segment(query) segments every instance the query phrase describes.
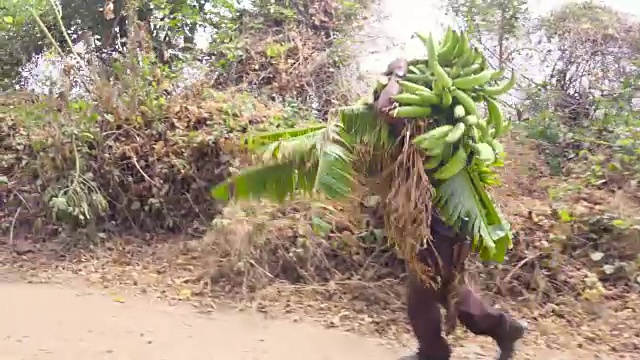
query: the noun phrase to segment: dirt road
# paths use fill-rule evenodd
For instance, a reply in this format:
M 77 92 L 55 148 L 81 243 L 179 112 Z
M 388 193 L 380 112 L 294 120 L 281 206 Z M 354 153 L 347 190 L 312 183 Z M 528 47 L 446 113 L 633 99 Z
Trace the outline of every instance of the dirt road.
M 268 359 L 286 360 L 290 359 L 329 360 L 337 359 L 364 360 L 413 360 L 411 349 L 399 345 L 390 347 L 377 340 L 326 328 L 313 321 L 296 322 L 279 319 L 272 319 L 253 311 L 241 312 L 220 309 L 210 314 L 201 314 L 186 305 L 171 306 L 164 300 L 157 300 L 149 296 L 137 296 L 79 285 L 33 284 L 5 280 L 0 277 L 0 360 L 74 360 L 78 359 L 105 360 L 167 360 L 186 359 L 190 360 L 219 359 L 231 360 Z M 636 355 L 614 356 L 575 349 L 555 350 L 529 345 L 522 347 L 517 359 L 593 360 L 636 359 Z M 453 359 L 495 360 L 493 352 L 478 337 L 456 346 Z
M 257 314 L 220 311 L 212 315 L 202 315 L 187 307 L 173 306 L 143 298 L 128 298 L 121 303 L 106 295 L 93 291 L 47 284 L 30 284 L 7 282 L 0 284 L 0 360 L 48 359 L 52 360 L 99 359 L 166 360 L 183 359 L 195 360 L 214 359 L 236 360 L 249 359 L 303 359 L 314 360 L 347 359 L 357 360 L 396 359 L 409 351 L 404 349 L 391 349 L 371 340 L 312 324 L 267 319 Z

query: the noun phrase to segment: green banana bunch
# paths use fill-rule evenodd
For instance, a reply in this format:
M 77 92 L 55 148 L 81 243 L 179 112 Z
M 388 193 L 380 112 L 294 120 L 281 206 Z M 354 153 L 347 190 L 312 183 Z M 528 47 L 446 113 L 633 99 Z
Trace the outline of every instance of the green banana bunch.
M 411 130 L 426 129 L 421 133 L 414 133 L 411 142 L 423 154 L 422 162 L 428 176 L 439 191 L 446 181 L 462 171 L 468 174 L 491 223 L 500 220 L 487 195 L 477 186 L 492 186 L 500 184 L 495 167 L 504 166 L 505 148 L 498 139 L 508 133 L 512 123 L 504 116 L 499 97 L 512 89 L 516 83 L 516 73 L 506 74 L 509 70 L 492 68 L 485 57 L 483 51 L 473 44 L 467 33 L 448 27 L 443 36 L 437 40 L 432 34 L 416 33 L 425 48 L 427 56 L 407 61 L 406 71 L 389 82 L 393 87 L 380 82 L 376 90 L 385 92 L 384 102 L 380 101 L 375 111 L 385 110 L 381 117 L 393 126 L 388 115 L 399 118 L 409 119 L 417 123 Z M 493 247 L 505 246 L 497 241 L 507 241 L 502 234 L 499 240 L 488 239 Z M 481 233 L 482 241 L 487 236 Z M 491 237 L 498 237 L 491 231 Z M 504 228 L 504 224 L 494 223 Z
M 511 72 L 511 78 L 498 82 L 505 72 L 504 68 L 496 70 L 489 67 L 482 51 L 471 44 L 466 33 L 457 31 L 448 26 L 444 35 L 438 42 L 431 34 L 415 33 L 426 48 L 427 58 L 408 61 L 408 73 L 398 83 L 401 89 L 400 93 L 392 97 L 396 104 L 391 113 L 394 117 L 413 119 L 429 119 L 429 124 L 437 124 L 424 133 L 414 137 L 413 143 L 420 148 L 428 155 L 423 165 L 436 180 L 445 180 L 453 176 L 466 167 L 470 156 L 472 160 L 470 164 L 478 174 L 483 184 L 490 185 L 499 183 L 491 167 L 501 166 L 504 155 L 504 146 L 496 139 L 507 133 L 511 125 L 510 120 L 505 120 L 497 98 L 514 87 L 516 80 L 515 72 Z M 478 111 L 478 103 L 484 103 L 487 109 L 487 118 L 479 118 Z

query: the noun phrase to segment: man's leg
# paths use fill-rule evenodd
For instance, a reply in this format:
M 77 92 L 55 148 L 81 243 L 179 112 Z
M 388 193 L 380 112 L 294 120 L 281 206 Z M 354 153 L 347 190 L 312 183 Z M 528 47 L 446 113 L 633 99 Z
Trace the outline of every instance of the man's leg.
M 419 344 L 419 347 L 417 356 L 419 360 L 449 360 L 451 356 L 451 350 L 446 339 L 442 334 L 440 309 L 436 293 L 432 290 L 428 289 L 416 276 L 410 273 L 408 281 L 407 294 L 408 316 L 413 330 Z
M 507 360 L 511 359 L 514 352 L 515 343 L 524 335 L 525 330 L 524 326 L 507 314 L 489 306 L 476 294 L 466 285 L 461 285 L 458 290 L 458 316 L 460 321 L 468 330 L 477 335 L 485 335 L 494 339 L 499 347 L 501 352 L 499 360 Z

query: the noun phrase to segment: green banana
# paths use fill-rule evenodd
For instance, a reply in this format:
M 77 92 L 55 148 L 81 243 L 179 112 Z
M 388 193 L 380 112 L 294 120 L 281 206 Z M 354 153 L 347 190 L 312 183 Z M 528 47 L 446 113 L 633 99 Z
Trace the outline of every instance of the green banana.
M 487 105 L 488 115 L 489 121 L 495 130 L 496 137 L 502 135 L 503 123 L 503 116 L 500 108 L 497 102 L 489 97 L 485 97 L 485 102 Z
M 441 137 L 430 138 L 425 141 L 421 141 L 416 144 L 429 156 L 434 156 L 442 154 L 443 150 L 447 144 L 445 141 L 445 136 L 439 136 Z
M 454 57 L 454 53 L 459 42 L 459 37 L 457 32 L 453 31 L 451 27 L 448 27 L 447 32 L 445 35 L 445 39 L 444 43 L 438 53 L 438 61 L 445 63 L 451 61 Z
M 408 65 L 418 66 L 418 64 L 426 63 L 429 60 L 426 58 L 418 58 L 408 61 Z
M 425 144 L 434 139 L 440 139 L 446 137 L 450 131 L 452 131 L 454 127 L 451 125 L 443 125 L 432 129 L 425 133 L 418 136 L 413 139 L 413 143 L 419 146 L 424 147 L 429 147 Z
M 480 62 L 481 66 L 482 66 L 483 70 L 489 69 L 490 67 L 487 61 L 483 58 Z
M 498 132 L 498 129 L 495 129 L 493 135 L 492 133 L 492 138 L 497 138 L 501 137 L 508 132 L 509 132 L 512 125 L 512 122 L 511 119 L 507 120 L 502 122 L 502 126 Z
M 442 156 L 444 149 L 445 147 L 443 142 L 443 146 L 442 147 L 438 147 L 433 149 L 429 149 L 426 151 L 426 155 L 430 157 L 437 156 Z
M 476 92 L 471 92 L 470 97 L 474 102 L 474 103 L 478 103 L 482 101 L 483 101 L 484 97 L 485 96 L 481 94 Z
M 477 116 L 475 115 L 468 115 L 463 118 L 463 122 L 467 125 L 474 126 L 478 124 L 479 122 L 479 120 Z
M 420 70 L 415 66 L 414 65 L 410 65 L 408 68 L 408 71 L 411 73 L 406 75 L 416 75 L 420 74 Z
M 457 142 L 461 138 L 464 133 L 465 127 L 466 127 L 464 123 L 462 122 L 458 122 L 454 127 L 448 134 L 445 139 L 445 143 L 451 144 Z
M 472 145 L 475 154 L 478 159 L 487 164 L 489 164 L 495 161 L 495 153 L 493 149 L 489 144 L 485 143 L 477 143 Z
M 432 88 L 433 93 L 437 95 L 442 94 L 443 90 L 443 85 L 438 81 L 434 81 L 433 84 L 433 90 Z
M 392 97 L 392 99 L 399 103 L 401 105 L 424 105 L 424 100 L 419 96 L 415 94 L 407 93 L 402 93 Z
M 501 184 L 501 183 L 495 174 L 487 175 L 489 174 L 480 174 L 480 179 L 482 183 L 488 186 L 496 186 Z
M 452 95 L 448 88 L 444 88 L 442 92 L 442 105 L 446 107 L 447 107 L 451 106 L 452 102 Z
M 512 126 L 512 120 L 510 119 L 503 123 L 502 132 L 497 136 L 501 136 L 510 131 L 510 130 Z
M 435 168 L 440 164 L 442 157 L 441 155 L 437 155 L 429 158 L 423 165 L 425 169 L 430 170 Z
M 420 63 L 414 66 L 420 71 L 420 73 L 424 74 L 428 74 L 430 73 L 429 69 L 425 63 Z
M 490 136 L 489 130 L 487 126 L 487 120 L 483 118 L 482 119 L 478 119 L 478 122 L 476 126 L 480 129 L 480 139 L 484 142 L 488 141 L 491 137 Z
M 448 88 L 452 86 L 453 82 L 453 81 L 439 63 L 435 62 L 432 69 L 437 81 L 441 83 L 444 88 Z
M 444 35 L 439 44 L 439 49 L 441 49 L 448 45 L 452 38 L 451 35 L 452 37 L 453 30 L 451 26 L 448 26 L 446 30 Z M 442 50 L 439 50 L 439 52 L 442 52 Z
M 449 144 L 445 143 L 442 151 L 440 155 L 441 159 L 441 162 L 448 162 L 453 154 L 453 144 Z
M 474 48 L 475 55 L 474 56 L 474 62 L 486 63 L 486 58 L 482 50 L 478 48 Z
M 459 74 L 459 77 L 465 77 L 476 74 L 477 72 L 482 70 L 481 65 L 479 64 L 473 64 L 461 70 Z
M 494 153 L 498 155 L 503 153 L 504 152 L 504 148 L 502 144 L 495 139 L 490 139 L 488 143 L 493 148 L 494 152 Z
M 421 146 L 421 147 L 425 152 L 427 155 L 432 156 L 440 155 L 442 154 L 444 149 L 447 144 L 444 140 L 443 138 L 438 138 L 430 141 Z
M 453 110 L 454 118 L 457 119 L 464 118 L 466 114 L 464 106 L 463 106 L 459 104 L 455 106 Z
M 475 60 L 476 56 L 475 50 L 468 50 L 461 58 L 457 59 L 459 60 L 455 63 L 462 68 L 465 68 L 473 64 Z
M 421 85 L 413 83 L 413 82 L 402 80 L 398 80 L 398 83 L 403 91 L 409 93 L 414 94 L 420 91 L 430 91 L 429 89 Z
M 444 165 L 438 169 L 434 175 L 434 178 L 440 180 L 445 180 L 450 178 L 455 175 L 460 171 L 466 166 L 467 158 L 467 154 L 464 147 L 460 145 L 458 149 L 449 161 Z
M 435 73 L 434 68 L 437 63 L 438 65 L 438 54 L 437 47 L 433 38 L 432 34 L 426 35 L 419 33 L 415 33 L 422 41 L 425 45 L 427 50 L 428 58 L 428 65 L 429 69 Z
M 486 87 L 481 91 L 486 95 L 495 97 L 506 93 L 512 89 L 516 82 L 517 76 L 515 71 L 512 71 L 511 77 L 507 80 L 500 84 L 493 87 Z
M 472 126 L 471 126 L 469 131 L 471 136 L 475 142 L 479 142 L 480 138 L 480 135 L 476 127 Z
M 424 85 L 429 85 L 433 82 L 434 78 L 434 77 L 428 74 L 407 74 L 404 78 L 404 80 L 412 82 L 417 84 Z
M 455 59 L 459 59 L 465 55 L 470 51 L 470 47 L 469 40 L 465 32 L 464 31 L 460 34 L 458 43 L 454 53 L 453 56 Z
M 476 163 L 475 165 L 479 174 L 484 175 L 494 175 L 495 173 L 493 170 L 484 164 L 480 163 Z
M 449 70 L 448 71 L 445 67 L 445 72 L 447 72 L 449 76 L 453 79 L 458 78 L 461 71 L 461 70 L 458 66 L 454 66 L 454 67 Z
M 451 95 L 453 95 L 458 101 L 461 105 L 463 105 L 468 115 L 477 115 L 477 109 L 475 104 L 471 97 L 464 92 L 458 89 L 454 88 L 451 91 Z
M 431 105 L 440 104 L 441 100 L 439 96 L 430 91 L 420 91 L 414 94 L 422 99 L 422 104 L 429 105 Z
M 453 80 L 453 86 L 459 89 L 468 90 L 473 88 L 477 86 L 483 85 L 489 82 L 492 75 L 493 75 L 494 71 L 490 70 L 486 70 L 478 74 L 472 75 L 465 77 L 461 77 Z
M 427 107 L 412 105 L 407 106 L 401 106 L 393 110 L 393 117 L 398 118 L 423 118 L 429 116 L 433 110 L 429 107 Z
M 503 69 L 499 69 L 498 71 L 494 72 L 494 73 L 491 77 L 491 81 L 494 81 L 498 79 L 504 75 L 505 70 Z

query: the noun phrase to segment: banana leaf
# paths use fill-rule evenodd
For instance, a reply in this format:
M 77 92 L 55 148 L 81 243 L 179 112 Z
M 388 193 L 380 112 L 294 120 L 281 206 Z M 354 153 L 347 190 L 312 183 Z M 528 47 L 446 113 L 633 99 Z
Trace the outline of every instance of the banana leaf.
M 264 163 L 244 170 L 212 188 L 211 193 L 213 198 L 222 201 L 227 201 L 231 198 L 246 200 L 265 198 L 282 202 L 299 192 L 309 196 L 322 194 L 329 198 L 341 198 L 350 195 L 354 183 L 351 148 L 349 143 L 344 140 L 344 133 L 341 123 L 331 123 L 326 125 L 260 134 L 247 141 L 258 153 L 262 153 Z
M 434 204 L 439 214 L 448 225 L 472 238 L 474 242 L 474 248 L 479 252 L 482 259 L 500 262 L 504 261 L 506 251 L 512 247 L 512 235 L 509 224 L 502 216 L 482 183 L 478 174 L 471 168 L 466 168 L 437 186 Z

